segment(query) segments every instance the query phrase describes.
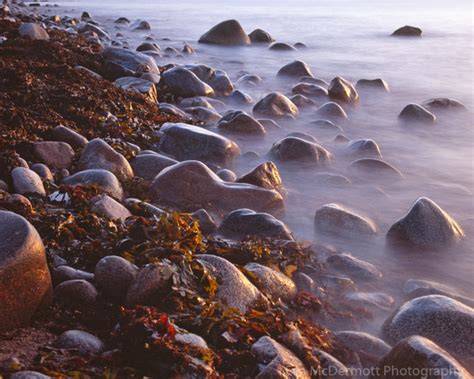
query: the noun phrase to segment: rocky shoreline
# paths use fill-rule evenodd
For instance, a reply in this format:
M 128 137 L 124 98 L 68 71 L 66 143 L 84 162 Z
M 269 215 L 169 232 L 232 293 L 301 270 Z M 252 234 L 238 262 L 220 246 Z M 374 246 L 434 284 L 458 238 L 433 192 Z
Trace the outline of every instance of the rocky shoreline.
M 390 90 L 384 80 L 360 81 L 355 85 L 338 76 L 329 83 L 316 79 L 305 62 L 295 61 L 282 67 L 277 75 L 295 81 L 292 98 L 275 91 L 255 102 L 252 114 L 226 107 L 253 101 L 247 93 L 235 89 L 227 73 L 202 65 L 158 65 L 154 58 L 163 53 L 155 42 L 147 39 L 134 51 L 110 37 L 109 33 L 86 12 L 79 17 L 45 15 L 36 4 L 5 3 L 0 9 L 0 376 L 15 378 L 75 377 L 156 378 L 246 378 L 356 378 L 440 377 L 469 378 L 474 367 L 474 300 L 441 283 L 412 279 L 405 284 L 406 302 L 397 305 L 392 297 L 378 290 L 377 282 L 383 275 L 380 269 L 347 253 L 298 241 L 279 217 L 285 202 L 285 191 L 277 163 L 294 162 L 321 167 L 330 164 L 334 156 L 313 137 L 296 132 L 274 143 L 268 154 L 269 160 L 238 177 L 230 168 L 237 159 L 252 159 L 232 137 L 242 135 L 259 138 L 282 122 L 290 122 L 308 105 L 321 117 L 318 128 L 337 128 L 336 121 L 347 117 L 344 107 L 355 106 L 364 90 Z M 423 250 L 454 245 L 464 238 L 462 227 L 432 200 L 423 196 L 387 231 L 387 243 Z M 339 204 L 326 204 L 315 211 L 315 229 L 321 233 L 368 240 L 381 231 L 373 220 Z M 236 20 L 227 21 L 213 27 L 198 42 L 225 45 L 269 44 L 269 49 L 284 51 L 300 48 L 274 41 L 269 33 L 259 29 L 247 34 Z M 374 172 L 396 180 L 404 175 L 382 159 L 378 145 L 372 140 L 349 141 L 348 149 L 358 155 L 352 166 L 369 177 Z M 410 104 L 399 113 L 401 122 L 434 123 L 436 109 L 464 110 L 464 105 L 449 99 L 435 99 L 423 105 Z M 358 331 L 358 324 L 378 317 L 387 319 L 378 336 Z M 146 31 L 151 26 L 142 19 L 132 23 L 121 17 L 115 23 Z M 394 32 L 394 36 L 422 36 L 419 28 L 405 27 Z M 248 74 L 238 79 L 254 87 L 260 78 Z M 194 47 L 188 45 L 167 54 L 194 54 Z M 328 100 L 316 109 L 314 99 Z M 346 180 L 335 175 L 327 180 Z

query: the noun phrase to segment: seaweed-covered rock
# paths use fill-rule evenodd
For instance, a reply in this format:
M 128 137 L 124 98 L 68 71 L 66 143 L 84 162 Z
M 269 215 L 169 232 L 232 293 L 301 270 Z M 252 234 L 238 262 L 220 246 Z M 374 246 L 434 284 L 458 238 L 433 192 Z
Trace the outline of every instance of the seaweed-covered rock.
M 250 184 L 264 188 L 271 189 L 275 190 L 281 193 L 283 190 L 283 186 L 281 177 L 277 167 L 273 162 L 269 161 L 261 164 L 256 167 L 249 172 L 243 175 L 235 181 L 242 183 L 246 183 Z
M 34 143 L 33 148 L 34 153 L 37 159 L 44 163 L 49 167 L 55 169 L 61 169 L 65 168 L 68 169 L 72 164 L 74 156 L 74 151 L 68 143 L 64 142 L 48 141 L 43 142 L 38 142 Z
M 135 175 L 151 181 L 165 168 L 177 163 L 177 161 L 164 155 L 156 153 L 151 154 L 147 154 L 139 155 L 132 159 L 130 163 L 135 174 Z
M 284 76 L 288 77 L 299 78 L 305 76 L 313 77 L 311 70 L 307 64 L 302 61 L 298 60 L 296 60 L 290 63 L 289 63 L 284 66 L 278 71 L 277 76 Z
M 433 124 L 436 120 L 436 116 L 423 106 L 416 104 L 410 104 L 405 106 L 401 112 L 398 117 L 401 121 L 409 123 L 414 122 L 428 124 Z
M 334 254 L 327 258 L 327 262 L 329 265 L 337 270 L 342 272 L 354 279 L 367 280 L 377 280 L 382 277 L 382 273 L 377 267 L 370 263 L 359 259 L 349 254 L 342 253 L 344 254 Z
M 242 111 L 235 111 L 224 115 L 217 125 L 218 128 L 225 132 L 245 134 L 263 135 L 267 134 L 266 133 L 265 129 L 261 123 L 251 116 L 246 113 Z
M 285 275 L 280 272 L 261 264 L 252 262 L 245 265 L 245 270 L 250 273 L 251 279 L 260 290 L 274 299 L 281 299 L 287 301 L 292 299 L 297 294 L 297 288 L 293 281 Z
M 162 74 L 160 85 L 165 86 L 168 91 L 177 96 L 184 97 L 207 96 L 214 96 L 214 91 L 212 87 L 203 81 L 191 71 L 183 67 L 174 67 L 167 70 Z
M 352 84 L 347 80 L 341 77 L 335 77 L 330 83 L 328 90 L 328 96 L 333 99 L 342 101 L 347 103 L 354 104 L 359 101 L 359 96 L 356 90 Z
M 285 137 L 285 138 L 273 144 L 269 154 L 275 159 L 284 162 L 292 161 L 307 162 L 313 163 L 319 165 L 325 165 L 331 161 L 332 156 L 325 148 L 318 144 L 295 137 Z
M 258 28 L 254 30 L 249 34 L 249 37 L 252 43 L 270 43 L 274 41 L 274 39 L 269 33 L 264 30 Z
M 216 25 L 200 37 L 198 43 L 203 43 L 225 45 L 245 45 L 251 43 L 249 36 L 245 32 L 240 24 L 237 20 L 226 20 Z
M 413 37 L 421 37 L 422 33 L 421 29 L 417 27 L 406 25 L 404 26 L 399 28 L 392 33 L 392 36 Z
M 281 118 L 298 114 L 298 110 L 297 106 L 293 103 L 287 97 L 282 94 L 278 92 L 272 92 L 257 102 L 253 108 L 253 114 L 260 117 L 277 118 Z
M 102 169 L 91 169 L 82 171 L 81 171 L 64 179 L 64 184 L 73 187 L 81 185 L 82 186 L 95 186 L 104 192 L 118 199 L 123 199 L 123 191 L 122 187 L 120 183 L 114 174 L 109 171 Z

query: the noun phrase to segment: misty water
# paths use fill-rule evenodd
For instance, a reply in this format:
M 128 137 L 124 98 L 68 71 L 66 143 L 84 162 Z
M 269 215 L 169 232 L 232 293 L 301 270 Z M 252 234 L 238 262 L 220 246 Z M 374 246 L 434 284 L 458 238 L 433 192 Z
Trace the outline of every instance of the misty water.
M 455 287 L 464 295 L 472 295 L 474 258 L 473 249 L 474 216 L 473 207 L 473 72 L 472 5 L 470 1 L 261 1 L 181 1 L 167 2 L 139 1 L 59 2 L 63 12 L 79 16 L 85 9 L 113 35 L 120 31 L 133 49 L 151 34 L 163 49 L 169 45 L 181 49 L 185 41 L 196 49 L 196 55 L 181 57 L 162 57 L 157 62 L 160 66 L 169 63 L 202 63 L 226 71 L 235 83 L 243 71 L 261 76 L 264 82 L 256 89 L 241 88 L 256 100 L 272 90 L 288 94 L 296 82 L 277 79 L 276 74 L 280 67 L 296 59 L 302 60 L 310 66 L 315 76 L 329 81 L 336 76 L 341 76 L 355 83 L 358 79 L 384 78 L 392 90 L 388 94 L 361 92 L 361 103 L 355 108 L 346 107 L 350 120 L 339 123 L 348 139 L 371 138 L 378 143 L 385 161 L 397 167 L 405 177 L 399 181 L 364 180 L 346 167 L 355 157 L 345 155 L 344 144 L 333 142 L 337 132 L 322 132 L 309 123 L 318 118 L 314 112 L 301 112 L 296 121 L 280 123 L 283 129 L 271 131 L 263 138 L 235 138 L 243 152 L 254 151 L 262 155 L 259 161 L 239 161 L 233 169 L 240 175 L 266 160 L 265 155 L 276 140 L 294 131 L 306 132 L 317 138 L 334 156 L 332 164 L 324 168 L 278 164 L 287 193 L 285 212 L 279 216 L 300 240 L 324 242 L 377 265 L 384 273 L 382 282 L 373 285 L 373 290 L 382 290 L 395 297 L 397 304 L 402 300 L 401 288 L 405 280 L 411 278 L 434 280 Z M 464 241 L 450 249 L 433 252 L 393 251 L 386 248 L 385 235 L 390 225 L 406 214 L 413 203 L 419 196 L 428 196 L 460 223 L 466 234 Z M 337 202 L 372 218 L 379 227 L 378 237 L 368 241 L 345 240 L 320 236 L 314 232 L 314 213 L 322 204 Z M 268 50 L 267 46 L 225 47 L 197 44 L 200 35 L 219 22 L 231 18 L 238 19 L 248 33 L 258 27 L 267 31 L 278 41 L 290 43 L 303 42 L 308 48 L 292 52 L 277 52 Z M 399 123 L 396 117 L 405 105 L 437 97 L 449 97 L 463 102 L 470 111 L 466 113 L 437 113 L 437 122 L 430 126 L 406 126 Z M 118 29 L 113 20 L 121 16 L 150 21 L 152 31 L 131 32 L 126 27 Z M 389 36 L 395 29 L 406 24 L 418 26 L 423 29 L 423 38 L 394 38 Z M 324 183 L 317 177 L 322 171 L 345 175 L 353 182 L 348 186 L 332 186 Z

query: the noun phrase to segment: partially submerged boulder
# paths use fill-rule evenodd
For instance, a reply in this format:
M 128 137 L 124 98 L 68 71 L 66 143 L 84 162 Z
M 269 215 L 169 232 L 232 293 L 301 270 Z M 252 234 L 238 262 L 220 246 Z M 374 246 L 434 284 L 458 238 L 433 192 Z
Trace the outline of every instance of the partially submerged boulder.
M 354 279 L 365 280 L 378 280 L 382 277 L 382 273 L 377 267 L 370 263 L 359 259 L 349 254 L 342 253 L 344 254 L 334 254 L 327 258 L 327 262 L 330 266 Z
M 380 91 L 386 92 L 390 92 L 389 86 L 387 82 L 380 78 L 376 78 L 378 79 L 361 79 L 357 81 L 356 85 L 356 89 L 363 90 L 372 90 L 377 91 L 377 93 Z
M 283 192 L 283 186 L 280 174 L 276 165 L 273 162 L 269 161 L 261 164 L 256 167 L 236 180 L 236 182 L 242 183 L 246 183 L 250 184 L 264 188 L 275 190 L 281 193 Z
M 347 114 L 342 107 L 338 104 L 334 102 L 328 102 L 324 104 L 317 110 L 317 115 L 321 117 L 330 119 L 331 120 L 335 119 L 337 120 L 342 119 L 346 119 L 348 118 Z
M 273 144 L 269 154 L 276 160 L 284 162 L 295 161 L 313 163 L 319 165 L 323 165 L 328 164 L 331 160 L 332 156 L 325 148 L 318 144 L 296 137 L 285 137 L 285 138 Z
M 337 100 L 351 104 L 356 104 L 359 100 L 359 96 L 357 92 L 352 83 L 345 79 L 341 77 L 335 77 L 330 83 L 328 90 L 328 96 L 333 99 Z
M 410 104 L 405 106 L 401 112 L 398 117 L 402 121 L 407 123 L 418 122 L 416 123 L 431 124 L 436 121 L 436 116 L 423 106 L 416 104 Z
M 216 25 L 200 37 L 198 43 L 203 43 L 225 45 L 246 45 L 251 43 L 249 36 L 245 32 L 243 28 L 237 20 L 226 20 Z
M 467 111 L 466 106 L 462 103 L 460 101 L 448 98 L 436 98 L 430 99 L 422 103 L 422 106 L 431 111 Z
M 284 66 L 278 71 L 277 76 L 284 76 L 288 77 L 299 78 L 304 76 L 313 77 L 311 70 L 307 64 L 302 61 L 298 60 L 296 60 L 290 63 L 289 63 Z
M 392 33 L 392 36 L 411 37 L 421 37 L 422 33 L 421 29 L 417 27 L 406 25 L 404 26 L 399 28 Z
M 287 97 L 282 94 L 278 92 L 272 92 L 257 102 L 253 108 L 253 113 L 257 116 L 261 117 L 276 118 L 281 118 L 289 116 L 293 116 L 298 114 L 298 110 L 297 106 L 293 103 Z
M 161 76 L 160 86 L 165 86 L 168 91 L 177 96 L 182 97 L 207 96 L 214 96 L 214 91 L 211 86 L 206 83 L 199 78 L 191 71 L 183 67 L 174 67 L 167 70 Z
M 265 129 L 261 123 L 251 116 L 246 113 L 242 111 L 233 111 L 235 112 L 230 112 L 224 115 L 217 125 L 218 128 L 225 132 L 243 134 L 248 134 L 264 136 L 266 133 Z
M 258 28 L 254 30 L 248 35 L 252 43 L 270 43 L 274 41 L 274 39 L 269 33 L 264 30 Z

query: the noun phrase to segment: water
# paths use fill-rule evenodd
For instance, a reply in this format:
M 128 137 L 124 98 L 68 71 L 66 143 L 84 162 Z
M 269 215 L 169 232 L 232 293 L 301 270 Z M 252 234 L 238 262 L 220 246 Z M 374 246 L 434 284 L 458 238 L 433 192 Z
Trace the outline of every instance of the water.
M 115 35 L 113 20 L 120 16 L 145 19 L 152 24 L 152 34 L 163 48 L 167 46 L 182 47 L 186 41 L 196 48 L 198 54 L 185 58 L 162 58 L 158 63 L 204 63 L 226 71 L 234 81 L 242 70 L 259 75 L 264 79 L 264 84 L 256 90 L 247 91 L 256 99 L 273 90 L 287 93 L 295 82 L 282 82 L 274 76 L 281 66 L 298 58 L 310 65 L 315 75 L 328 81 L 339 75 L 355 82 L 359 79 L 381 77 L 389 83 L 392 92 L 386 96 L 363 95 L 360 106 L 349 110 L 349 121 L 342 124 L 345 135 L 351 139 L 372 138 L 380 145 L 384 160 L 401 169 L 405 179 L 395 183 L 358 181 L 346 168 L 351 159 L 343 155 L 341 146 L 333 142 L 334 135 L 322 135 L 307 123 L 316 118 L 313 114 L 304 114 L 280 132 L 273 132 L 263 139 L 238 140 L 243 152 L 256 151 L 263 155 L 277 139 L 293 131 L 304 131 L 316 137 L 335 157 L 333 165 L 327 170 L 279 165 L 288 194 L 285 213 L 281 217 L 301 240 L 321 240 L 313 231 L 313 218 L 317 207 L 330 202 L 339 202 L 371 217 L 378 225 L 381 232 L 378 238 L 367 243 L 342 241 L 333 238 L 330 243 L 380 267 L 384 271 L 383 289 L 401 301 L 400 287 L 407 278 L 420 278 L 434 280 L 453 286 L 466 295 L 472 295 L 474 258 L 472 249 L 474 228 L 473 205 L 473 111 L 472 6 L 470 1 L 328 1 L 213 1 L 197 2 L 179 1 L 162 3 L 139 0 L 135 2 L 108 1 L 94 2 L 60 2 L 68 13 L 72 8 L 77 16 L 86 9 Z M 456 247 L 438 252 L 416 253 L 412 251 L 396 252 L 386 250 L 384 235 L 392 223 L 405 214 L 419 196 L 429 196 L 461 224 L 467 235 L 465 241 Z M 295 52 L 273 52 L 262 46 L 228 48 L 196 44 L 199 36 L 217 23 L 230 18 L 238 19 L 248 32 L 258 27 L 265 29 L 279 41 L 291 43 L 304 42 L 309 48 Z M 450 97 L 461 101 L 471 110 L 466 114 L 440 114 L 437 124 L 431 127 L 403 127 L 397 121 L 397 115 L 407 103 L 419 103 L 433 97 Z M 315 175 L 323 171 L 344 174 L 353 179 L 353 186 L 336 188 L 319 183 Z M 407 24 L 418 26 L 425 32 L 422 39 L 390 38 L 389 34 L 397 28 Z M 134 47 L 149 33 L 122 31 Z M 241 174 L 257 164 L 240 163 L 234 169 Z

